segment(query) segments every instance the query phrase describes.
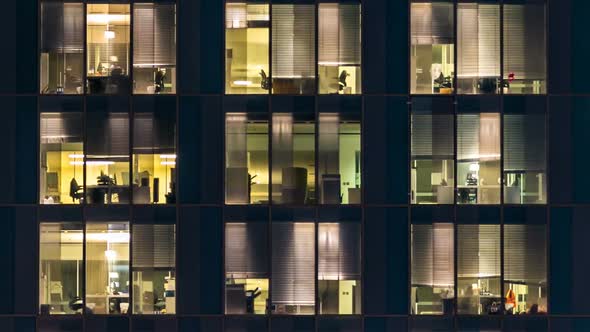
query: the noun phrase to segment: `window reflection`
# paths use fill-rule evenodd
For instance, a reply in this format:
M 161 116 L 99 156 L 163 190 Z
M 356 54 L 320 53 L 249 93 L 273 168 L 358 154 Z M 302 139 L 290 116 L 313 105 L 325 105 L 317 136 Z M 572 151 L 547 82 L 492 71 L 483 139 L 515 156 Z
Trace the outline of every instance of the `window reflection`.
M 130 6 L 123 4 L 87 4 L 87 70 L 88 92 L 92 94 L 128 94 L 130 90 L 129 70 L 130 44 Z
M 84 4 L 41 1 L 41 44 L 40 67 L 40 93 L 45 94 L 83 94 L 84 28 Z
M 434 3 L 411 3 L 411 94 L 449 94 L 453 92 L 453 82 L 455 73 L 454 44 L 454 7 L 452 3 L 444 2 Z
M 54 314 L 69 314 L 82 313 L 83 266 L 83 225 L 79 223 L 40 223 L 40 242 L 39 253 L 40 257 L 39 278 L 39 299 L 41 315 Z
M 86 305 L 93 314 L 127 314 L 129 306 L 129 224 L 125 222 L 93 222 L 86 225 L 86 286 Z
M 359 4 L 319 3 L 319 10 L 318 42 L 319 52 L 318 66 L 319 78 L 319 94 L 361 94 L 361 8 Z
M 226 48 L 225 52 L 226 64 L 225 69 L 226 71 L 226 94 L 266 94 L 270 88 L 269 51 L 269 18 L 270 10 L 268 4 L 255 4 L 243 2 L 226 4 Z
M 273 174 L 273 202 L 281 204 L 308 204 L 316 201 L 315 180 L 315 113 L 273 113 L 272 122 Z

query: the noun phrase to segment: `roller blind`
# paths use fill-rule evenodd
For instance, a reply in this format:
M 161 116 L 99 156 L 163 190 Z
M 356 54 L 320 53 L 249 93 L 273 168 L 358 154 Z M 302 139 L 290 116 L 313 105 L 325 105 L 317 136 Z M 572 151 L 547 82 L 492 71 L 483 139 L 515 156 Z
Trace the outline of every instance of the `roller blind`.
M 226 274 L 236 278 L 264 278 L 268 277 L 268 224 L 261 222 L 253 222 L 249 223 L 226 223 L 225 234 L 225 268 Z
M 413 285 L 422 285 L 438 287 L 445 287 L 454 285 L 454 233 L 453 224 L 447 223 L 435 223 L 431 225 L 412 225 L 412 257 L 411 261 L 412 273 L 411 279 Z
M 42 30 L 41 39 L 42 49 L 46 51 L 60 49 L 67 53 L 82 52 L 84 45 L 84 9 L 83 4 L 71 3 L 49 2 L 44 1 L 41 5 L 41 22 Z
M 360 5 L 356 4 L 321 3 L 319 6 L 319 30 L 318 34 L 319 42 L 319 62 L 324 63 L 344 65 L 361 64 L 361 18 Z
M 272 63 L 273 77 L 277 78 L 286 77 L 315 77 L 315 7 L 310 5 L 278 4 L 272 6 Z
M 508 224 L 504 226 L 504 280 L 514 282 L 523 282 L 533 284 L 537 284 L 546 280 L 546 229 L 545 225 L 536 225 Z
M 545 37 L 545 8 L 544 4 L 506 4 L 504 7 L 504 77 L 513 72 L 516 79 L 544 79 L 546 75 L 546 59 L 545 54 L 546 50 Z
M 175 268 L 175 225 L 169 225 L 137 224 L 133 226 L 132 238 L 133 262 L 132 266 L 135 268 Z
M 348 222 L 346 223 L 320 223 L 318 227 L 318 278 L 321 280 L 360 280 L 360 253 L 361 249 L 360 236 L 360 224 L 356 223 Z
M 454 21 L 453 14 L 454 8 L 452 3 L 411 3 L 411 31 L 412 45 L 454 44 Z
M 412 113 L 411 122 L 411 151 L 413 159 L 454 159 L 454 118 L 452 114 L 441 114 L 423 113 L 419 112 L 417 113 Z
M 79 113 L 42 113 L 40 121 L 40 130 L 41 144 L 56 143 L 83 142 L 82 133 L 82 115 Z
M 459 4 L 458 13 L 458 77 L 500 77 L 500 14 L 498 5 L 492 5 L 474 4 Z
M 500 276 L 500 225 L 458 225 L 458 275 L 462 277 L 487 277 Z
M 315 225 L 311 223 L 300 223 L 278 222 L 273 224 L 272 229 L 272 276 L 271 281 L 272 303 L 277 304 L 306 305 L 313 305 L 315 302 Z
M 495 160 L 500 159 L 500 117 L 498 113 L 482 113 L 480 114 L 460 114 L 457 118 L 457 155 L 459 160 Z
M 545 119 L 544 114 L 505 114 L 504 119 L 504 169 L 508 171 L 536 170 L 541 171 L 545 170 L 546 159 L 545 158 Z
M 176 20 L 175 5 L 171 4 L 151 4 L 143 3 L 134 5 L 133 30 L 134 39 L 133 56 L 134 65 L 155 66 L 174 66 L 176 62 Z

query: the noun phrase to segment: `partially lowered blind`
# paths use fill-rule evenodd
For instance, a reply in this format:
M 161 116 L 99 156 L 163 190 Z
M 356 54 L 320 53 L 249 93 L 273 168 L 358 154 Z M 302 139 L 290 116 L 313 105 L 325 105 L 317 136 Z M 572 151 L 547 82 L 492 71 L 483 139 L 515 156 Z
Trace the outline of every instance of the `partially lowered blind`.
M 460 3 L 458 9 L 458 77 L 500 77 L 500 12 L 499 5 L 491 5 L 471 3 L 467 4 Z
M 277 222 L 272 225 L 272 275 L 271 282 L 272 304 L 313 305 L 315 302 L 315 225 L 312 223 L 301 223 Z
M 417 285 L 439 287 L 446 287 L 454 285 L 454 231 L 453 224 L 447 223 L 436 223 L 432 224 L 424 224 L 412 225 L 411 278 L 412 285 Z
M 411 39 L 412 45 L 454 44 L 454 36 L 454 7 L 452 3 L 411 3 Z
M 504 114 L 504 169 L 507 171 L 544 171 L 546 162 L 545 153 L 545 118 L 544 114 Z
M 273 77 L 277 78 L 306 77 L 315 77 L 315 5 L 282 4 L 272 5 L 272 63 Z
M 40 136 L 42 144 L 55 143 L 80 143 L 83 141 L 82 134 L 82 126 L 83 122 L 81 113 L 42 113 L 40 119 Z
M 546 50 L 545 37 L 545 4 L 504 4 L 504 76 L 514 73 L 514 79 L 544 79 L 546 75 L 546 59 L 545 54 Z
M 56 50 L 62 50 L 67 53 L 78 52 L 82 52 L 84 45 L 84 9 L 83 4 L 71 3 L 50 2 L 44 1 L 41 5 L 41 47 L 43 51 Z
M 134 5 L 133 30 L 134 41 L 133 54 L 133 61 L 135 66 L 174 66 L 176 63 L 176 18 L 175 5 L 171 4 L 164 4 L 143 3 Z
M 319 42 L 319 63 L 345 65 L 359 65 L 361 62 L 361 10 L 360 5 L 355 4 L 321 3 L 319 6 L 319 30 L 318 34 Z
M 454 118 L 453 114 L 436 114 L 424 112 L 413 112 L 411 118 L 411 153 L 413 159 L 453 159 L 454 155 Z
M 320 223 L 318 227 L 318 278 L 321 280 L 360 280 L 360 256 L 361 247 L 360 234 L 360 223 L 347 222 L 345 223 Z
M 268 278 L 268 224 L 264 222 L 252 222 L 248 223 L 242 222 L 237 223 L 226 223 L 225 228 L 225 269 L 227 277 L 240 278 Z
M 135 268 L 175 268 L 175 225 L 169 224 L 137 224 L 133 226 L 132 237 L 132 249 L 133 261 L 132 266 Z
M 500 225 L 458 225 L 458 276 L 463 277 L 489 277 L 500 276 Z
M 128 114 L 124 113 L 93 113 L 88 116 L 86 133 L 88 137 L 87 144 L 87 153 L 89 156 L 94 155 L 108 155 L 127 156 L 129 153 L 129 123 Z
M 500 115 L 497 113 L 474 113 L 472 114 L 459 114 L 457 118 L 457 156 L 458 160 L 496 160 L 500 159 Z
M 512 282 L 522 282 L 530 284 L 537 284 L 546 281 L 546 229 L 545 225 L 540 225 L 506 224 L 504 227 L 504 280 Z

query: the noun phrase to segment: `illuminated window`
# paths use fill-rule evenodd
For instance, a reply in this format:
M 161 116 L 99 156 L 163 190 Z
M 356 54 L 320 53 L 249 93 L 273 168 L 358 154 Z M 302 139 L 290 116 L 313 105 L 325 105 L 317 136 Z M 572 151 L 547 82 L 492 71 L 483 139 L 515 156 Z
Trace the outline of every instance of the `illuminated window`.
M 361 94 L 361 8 L 360 4 L 319 3 L 318 39 L 319 55 L 318 63 L 319 79 L 319 94 Z
M 225 56 L 226 62 L 225 71 L 226 83 L 225 87 L 226 94 L 267 94 L 271 84 L 269 65 L 269 23 L 270 9 L 268 4 L 255 4 L 243 2 L 227 2 L 226 7 L 226 45 Z

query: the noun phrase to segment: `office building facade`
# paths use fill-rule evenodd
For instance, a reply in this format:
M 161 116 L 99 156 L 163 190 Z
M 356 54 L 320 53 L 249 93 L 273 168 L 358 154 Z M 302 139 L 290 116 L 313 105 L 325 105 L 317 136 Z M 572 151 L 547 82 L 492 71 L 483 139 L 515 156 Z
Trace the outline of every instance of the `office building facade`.
M 585 282 L 590 271 L 585 251 L 590 222 L 590 195 L 585 193 L 590 98 L 586 23 L 589 4 L 581 0 L 149 0 L 10 0 L 1 25 L 9 41 L 0 58 L 5 67 L 0 86 L 1 111 L 0 134 L 8 149 L 0 168 L 3 188 L 0 192 L 0 330 L 11 332 L 139 332 L 212 332 L 311 331 L 319 332 L 454 331 L 590 331 L 590 307 Z

